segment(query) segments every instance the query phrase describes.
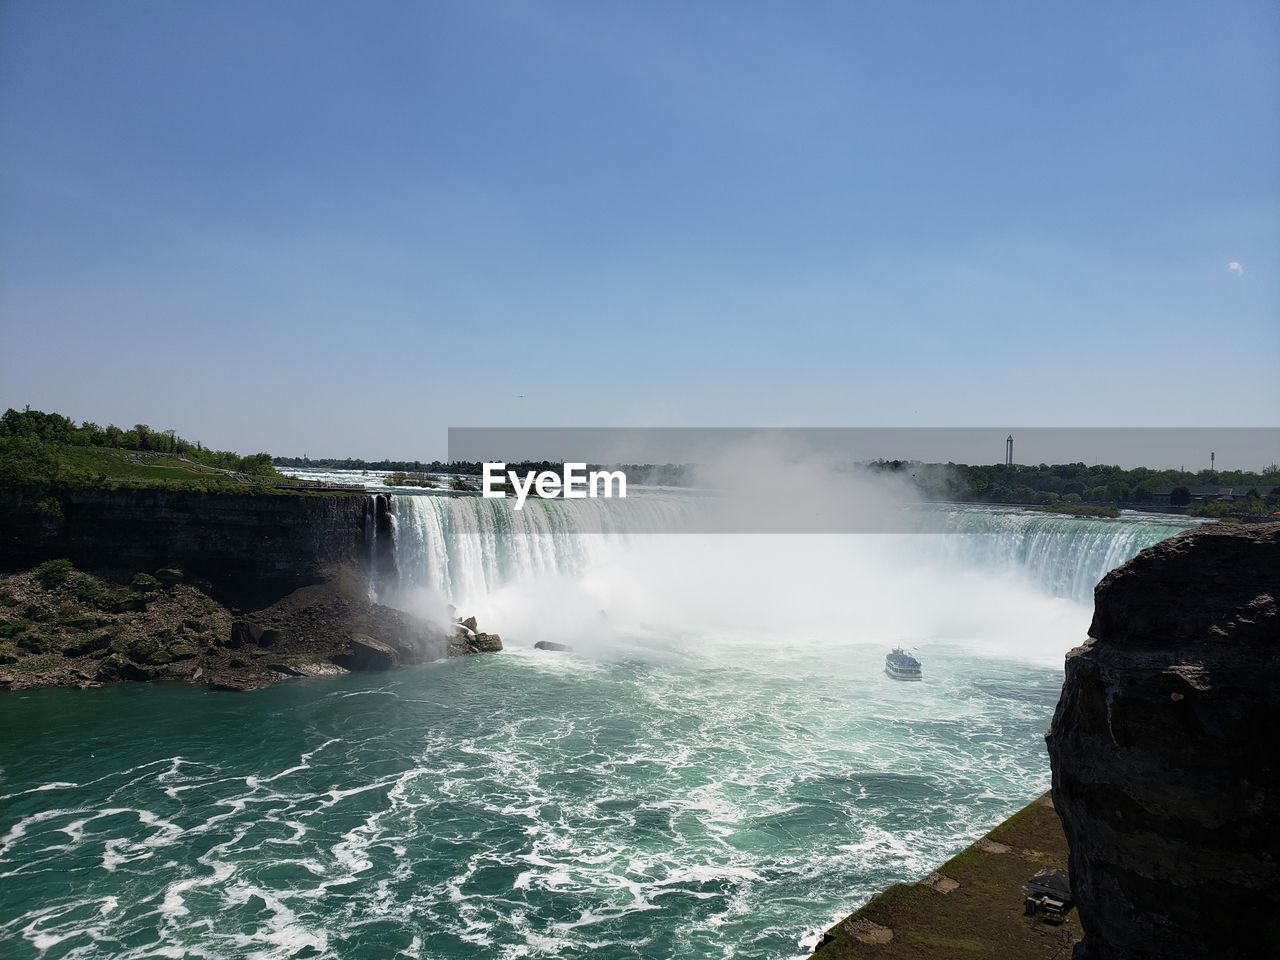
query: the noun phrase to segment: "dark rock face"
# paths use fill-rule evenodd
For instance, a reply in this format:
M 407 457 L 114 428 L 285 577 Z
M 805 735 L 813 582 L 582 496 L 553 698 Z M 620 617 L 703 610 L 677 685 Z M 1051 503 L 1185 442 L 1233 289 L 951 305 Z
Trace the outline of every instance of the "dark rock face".
M 41 495 L 14 489 L 0 491 L 0 569 L 24 569 L 51 558 L 68 557 L 79 569 L 155 570 L 173 568 L 189 577 L 208 581 L 216 595 L 239 607 L 260 607 L 303 585 L 320 582 L 337 566 L 365 566 L 368 560 L 367 514 L 379 507 L 364 495 L 276 495 L 207 493 L 191 491 L 73 487 L 56 491 L 63 516 L 52 520 L 32 508 Z M 389 507 L 381 505 L 384 523 Z
M 1089 641 L 1067 655 L 1064 689 L 1047 739 L 1053 770 L 1053 794 L 1071 849 L 1071 879 L 1086 939 L 1077 947 L 1076 960 L 1175 960 L 1211 957 L 1219 959 L 1280 957 L 1280 597 L 1280 523 L 1251 527 L 1215 526 L 1184 534 L 1143 552 L 1099 583 Z

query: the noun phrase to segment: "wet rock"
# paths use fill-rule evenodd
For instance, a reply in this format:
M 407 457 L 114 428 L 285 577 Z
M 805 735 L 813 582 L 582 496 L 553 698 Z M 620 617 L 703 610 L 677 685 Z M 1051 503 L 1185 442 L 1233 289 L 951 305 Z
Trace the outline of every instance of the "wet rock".
M 1088 642 L 1067 654 L 1065 684 L 1047 740 L 1053 769 L 1053 796 L 1071 848 L 1071 882 L 1085 936 L 1076 953 L 1077 960 L 1226 960 L 1280 955 L 1280 753 L 1273 739 L 1280 722 L 1280 523 L 1247 527 L 1217 525 L 1184 534 L 1144 551 L 1100 582 Z
M 100 663 L 96 676 L 97 680 L 110 682 L 118 680 L 141 681 L 153 679 L 157 673 L 154 669 L 138 664 L 118 653 L 113 653 Z
M 475 616 L 471 616 L 460 621 L 460 624 L 472 633 L 478 632 L 478 624 Z
M 549 641 L 538 641 L 534 644 L 534 648 L 539 650 L 563 652 L 571 651 L 573 649 L 570 645 Z
M 359 671 L 373 671 L 390 669 L 399 665 L 400 657 L 392 646 L 372 637 L 360 634 L 353 634 L 350 643 L 349 665 L 351 669 Z
M 488 653 L 501 651 L 503 647 L 500 635 L 496 634 L 477 633 L 471 639 L 468 644 L 472 652 L 477 653 Z
M 258 689 L 269 684 L 271 680 L 259 673 L 252 673 L 236 671 L 220 671 L 206 676 L 206 684 L 209 689 L 232 692 L 246 692 Z

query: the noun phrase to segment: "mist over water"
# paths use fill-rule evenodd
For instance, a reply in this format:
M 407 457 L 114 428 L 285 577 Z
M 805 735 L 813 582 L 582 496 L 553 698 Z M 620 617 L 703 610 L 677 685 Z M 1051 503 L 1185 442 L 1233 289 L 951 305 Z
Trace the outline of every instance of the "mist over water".
M 602 650 L 623 635 L 646 634 L 659 646 L 665 638 L 694 634 L 725 637 L 784 638 L 787 643 L 954 641 L 976 650 L 1031 662 L 1059 664 L 1062 654 L 1082 640 L 1090 614 L 1093 587 L 1107 571 L 1187 525 L 1167 518 L 1132 514 L 1116 521 L 1053 515 L 1012 508 L 911 505 L 906 526 L 918 526 L 920 533 L 802 534 L 684 534 L 655 532 L 677 530 L 707 503 L 686 493 L 642 492 L 624 503 L 531 501 L 517 514 L 503 502 L 475 498 L 397 497 L 398 586 L 388 591 L 390 601 L 413 607 L 443 596 L 514 638 L 576 643 L 586 650 Z
M 892 881 L 917 878 L 1049 785 L 1042 738 L 1059 691 L 1061 654 L 1084 638 L 1092 585 L 1109 567 L 1181 528 L 1153 517 L 1098 521 L 1002 509 L 917 506 L 949 534 L 670 534 L 690 508 L 688 494 L 655 490 L 612 504 L 532 501 L 521 514 L 477 497 L 397 496 L 397 578 L 381 587 L 386 600 L 430 612 L 448 600 L 504 636 L 504 653 L 372 675 L 300 682 L 236 697 L 175 686 L 44 692 L 0 698 L 0 724 L 8 733 L 0 763 L 0 957 L 500 957 L 786 958 L 804 955 L 820 930 Z M 924 662 L 924 683 L 897 683 L 883 675 L 884 652 L 895 643 L 914 647 Z M 532 650 L 540 638 L 574 644 L 571 655 Z

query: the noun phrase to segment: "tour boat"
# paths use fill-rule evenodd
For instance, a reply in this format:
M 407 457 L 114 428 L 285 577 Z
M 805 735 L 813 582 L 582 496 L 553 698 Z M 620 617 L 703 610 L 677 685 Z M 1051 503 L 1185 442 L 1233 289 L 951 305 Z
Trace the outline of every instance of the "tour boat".
M 899 680 L 922 680 L 921 662 L 909 653 L 900 648 L 896 647 L 886 656 L 885 671 L 889 677 Z

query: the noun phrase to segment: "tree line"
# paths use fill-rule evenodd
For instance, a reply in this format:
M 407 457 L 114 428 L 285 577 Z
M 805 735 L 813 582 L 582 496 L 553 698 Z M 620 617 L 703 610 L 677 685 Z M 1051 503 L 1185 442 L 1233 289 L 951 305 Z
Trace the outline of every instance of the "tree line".
M 215 450 L 180 436 L 173 430 L 157 430 L 143 423 L 126 429 L 110 424 L 103 427 L 91 421 L 78 422 L 61 414 L 36 410 L 27 407 L 21 410 L 10 408 L 0 418 L 0 481 L 8 484 L 49 483 L 68 478 L 71 469 L 64 452 L 70 448 L 105 448 L 167 454 L 207 466 L 262 477 L 277 476 L 271 455 L 265 452 L 242 456 L 232 451 Z

